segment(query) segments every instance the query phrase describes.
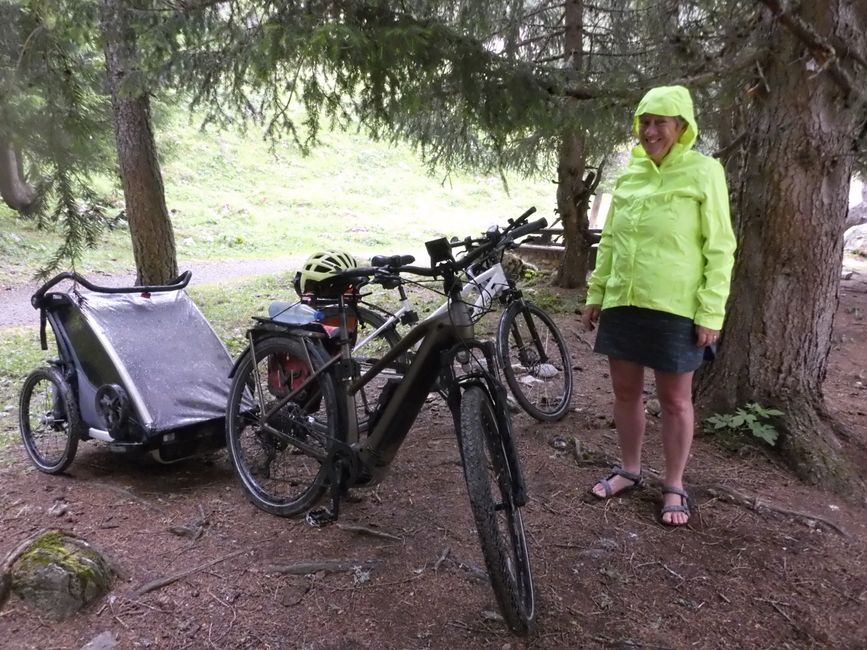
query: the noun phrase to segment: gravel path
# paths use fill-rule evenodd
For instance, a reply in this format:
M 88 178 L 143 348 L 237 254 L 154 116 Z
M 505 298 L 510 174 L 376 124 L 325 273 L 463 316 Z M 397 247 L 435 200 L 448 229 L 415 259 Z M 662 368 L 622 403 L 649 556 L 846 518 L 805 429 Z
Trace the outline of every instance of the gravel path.
M 245 278 L 296 270 L 306 257 L 287 257 L 261 260 L 238 260 L 214 262 L 202 261 L 195 261 L 179 264 L 181 271 L 188 270 L 192 272 L 191 285 L 203 285 L 219 283 L 237 282 Z M 30 298 L 41 283 L 33 281 L 22 285 L 8 286 L 0 286 L 0 329 L 38 323 L 38 314 L 30 304 Z M 114 275 L 90 274 L 85 277 L 98 285 L 109 286 L 121 286 L 133 284 L 135 277 L 133 273 Z

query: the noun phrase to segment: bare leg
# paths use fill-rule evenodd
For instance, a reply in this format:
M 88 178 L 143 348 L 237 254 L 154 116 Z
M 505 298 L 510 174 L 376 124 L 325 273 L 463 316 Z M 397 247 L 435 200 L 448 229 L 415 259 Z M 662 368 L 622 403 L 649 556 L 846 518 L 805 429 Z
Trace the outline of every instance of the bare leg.
M 609 358 L 610 373 L 614 395 L 614 418 L 621 448 L 623 470 L 638 474 L 641 468 L 641 451 L 646 422 L 642 396 L 644 380 L 644 369 L 641 365 L 627 361 Z M 609 481 L 613 495 L 627 487 L 631 487 L 633 482 L 623 477 L 616 476 Z M 605 497 L 605 488 L 598 482 L 593 488 L 593 493 L 600 497 Z
M 683 477 L 690 450 L 694 432 L 694 413 L 691 390 L 693 373 L 671 373 L 655 371 L 657 394 L 661 406 L 663 451 L 665 462 L 664 484 L 683 489 Z M 688 522 L 687 513 L 675 512 L 663 514 L 663 522 L 674 525 L 682 525 Z M 673 494 L 664 494 L 664 505 L 678 505 L 682 502 L 680 496 Z

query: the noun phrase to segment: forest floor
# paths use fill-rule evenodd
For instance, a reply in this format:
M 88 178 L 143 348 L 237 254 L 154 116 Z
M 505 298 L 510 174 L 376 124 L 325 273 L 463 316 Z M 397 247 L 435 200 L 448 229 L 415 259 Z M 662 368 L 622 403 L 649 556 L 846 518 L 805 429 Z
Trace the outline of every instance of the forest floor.
M 224 451 L 166 466 L 113 454 L 97 443 L 83 443 L 67 475 L 47 476 L 33 469 L 18 446 L 0 452 L 0 558 L 40 528 L 60 528 L 85 538 L 111 555 L 123 571 L 110 594 L 71 619 L 56 623 L 13 598 L 0 613 L 0 648 L 77 649 L 104 631 L 114 635 L 118 648 L 281 648 L 322 650 L 457 648 L 532 649 L 599 648 L 867 648 L 867 510 L 862 496 L 846 499 L 797 481 L 768 453 L 752 445 L 728 452 L 707 434 L 696 438 L 685 481 L 694 502 L 690 526 L 673 529 L 657 523 L 661 497 L 658 480 L 626 497 L 600 502 L 587 497 L 587 489 L 615 463 L 618 449 L 610 417 L 612 401 L 605 361 L 591 352 L 592 335 L 582 331 L 574 314 L 557 318 L 570 345 L 576 375 L 572 411 L 561 423 L 539 424 L 522 413 L 513 417 L 530 496 L 525 515 L 536 591 L 537 631 L 529 640 L 512 636 L 499 618 L 472 523 L 450 415 L 442 400 L 432 398 L 408 437 L 388 477 L 374 490 L 354 491 L 344 503 L 339 524 L 316 530 L 300 519 L 280 519 L 258 510 L 243 497 Z M 858 272 L 842 284 L 825 390 L 828 406 L 848 432 L 840 445 L 864 476 L 867 465 L 867 275 Z M 658 419 L 648 416 L 645 470 L 652 478 L 662 468 Z M 297 576 L 281 572 L 288 564 L 340 561 L 356 569 Z M 141 585 L 181 573 L 188 575 L 144 594 Z

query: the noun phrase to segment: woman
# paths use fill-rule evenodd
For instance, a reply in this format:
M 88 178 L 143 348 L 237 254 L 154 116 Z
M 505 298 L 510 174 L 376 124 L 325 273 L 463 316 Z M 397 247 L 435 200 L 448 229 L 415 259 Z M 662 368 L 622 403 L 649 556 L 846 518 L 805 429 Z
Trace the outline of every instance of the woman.
M 614 397 L 614 417 L 622 452 L 622 465 L 592 487 L 592 493 L 603 500 L 641 486 L 641 449 L 646 424 L 642 396 L 645 367 L 653 370 L 661 409 L 664 464 L 662 522 L 668 525 L 685 525 L 691 513 L 682 480 L 693 436 L 694 421 L 691 388 L 693 374 L 703 360 L 705 348 L 716 344 L 722 327 L 735 246 L 723 168 L 716 160 L 692 150 L 698 132 L 689 91 L 681 86 L 652 88 L 641 101 L 634 116 L 633 131 L 639 141 L 623 174 L 618 178 L 599 246 L 596 269 L 591 277 L 582 322 L 589 330 L 600 324 L 594 351 L 608 356 Z

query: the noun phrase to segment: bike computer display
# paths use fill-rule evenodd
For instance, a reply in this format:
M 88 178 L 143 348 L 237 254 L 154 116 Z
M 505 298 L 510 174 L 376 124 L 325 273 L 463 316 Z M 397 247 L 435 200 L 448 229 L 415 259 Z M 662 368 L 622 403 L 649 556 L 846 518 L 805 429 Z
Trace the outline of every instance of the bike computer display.
M 426 249 L 431 259 L 431 266 L 434 266 L 439 263 L 445 261 L 453 260 L 450 244 L 446 238 L 439 238 L 426 242 L 425 245 Z

